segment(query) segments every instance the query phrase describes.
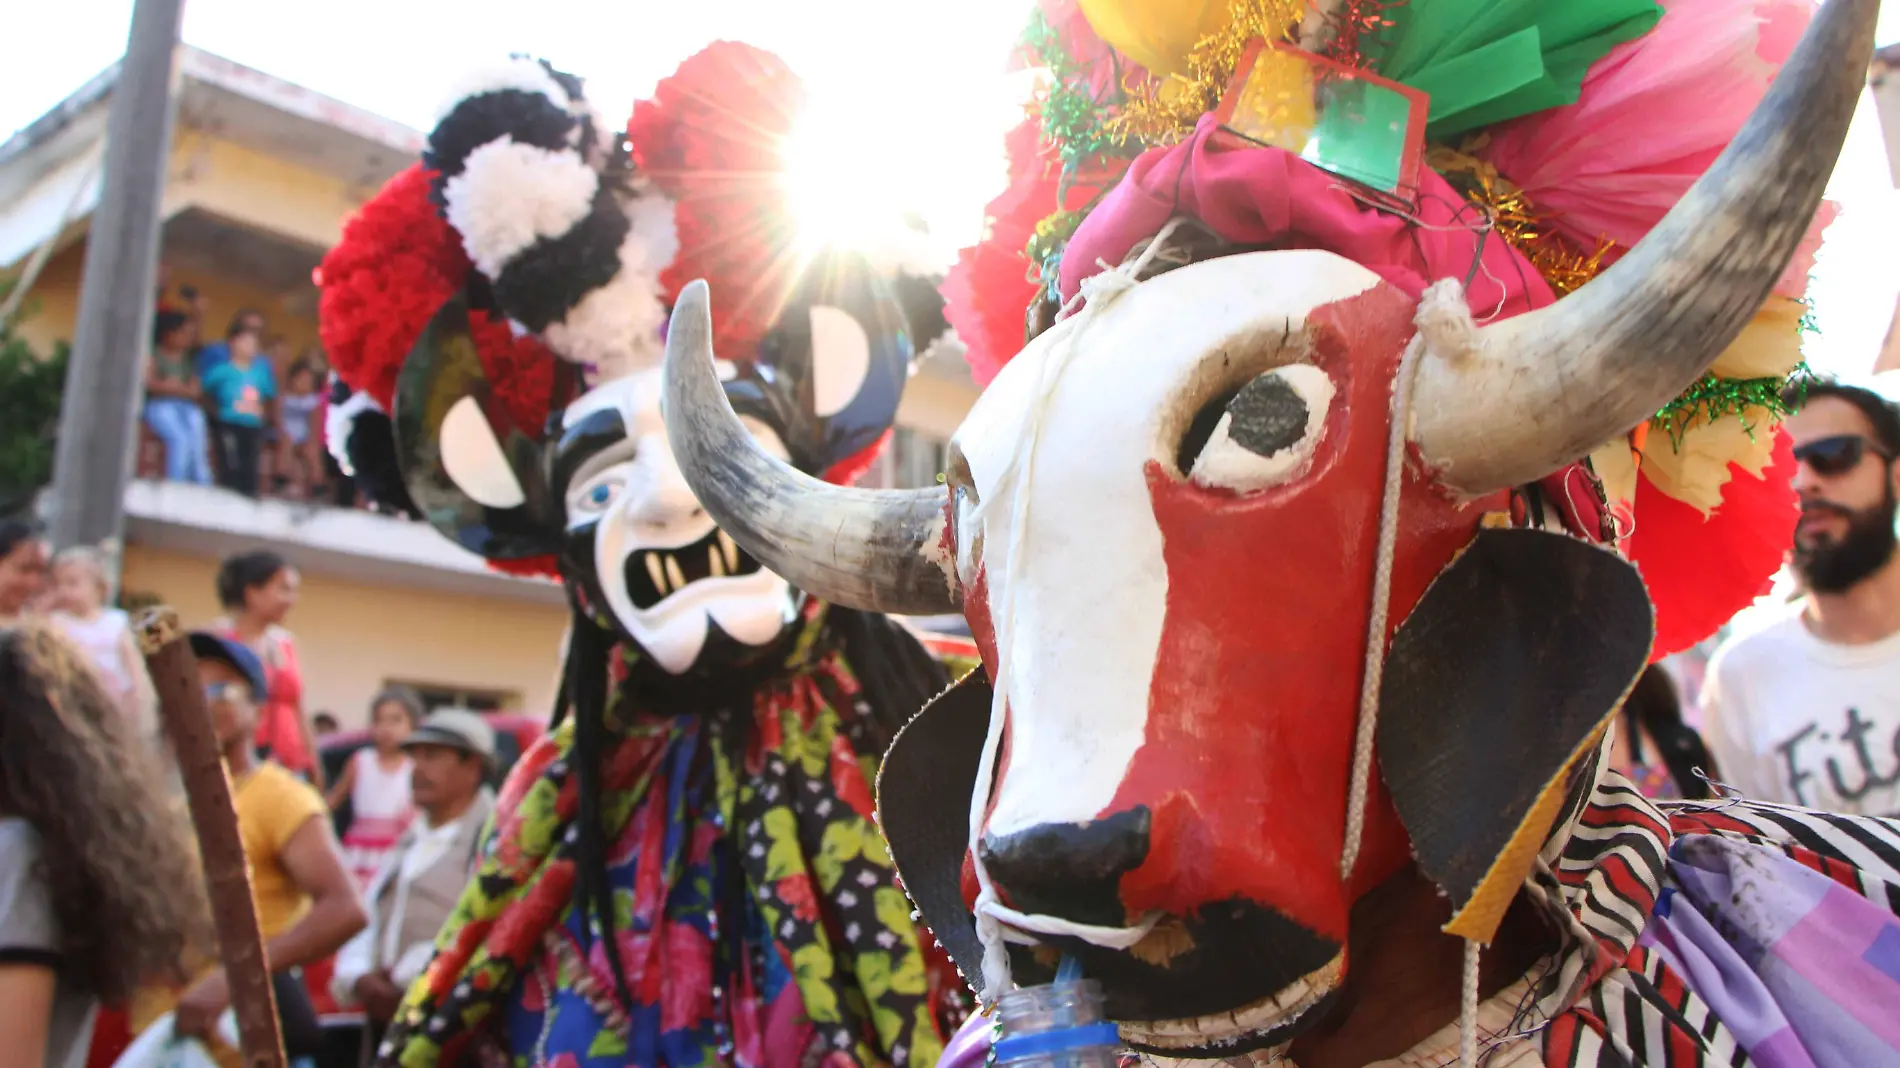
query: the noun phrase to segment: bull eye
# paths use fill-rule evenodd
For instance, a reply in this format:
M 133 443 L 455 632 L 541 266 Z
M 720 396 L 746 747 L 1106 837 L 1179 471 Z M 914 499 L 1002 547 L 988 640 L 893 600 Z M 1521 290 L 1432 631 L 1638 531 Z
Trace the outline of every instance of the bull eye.
M 1180 449 L 1179 466 L 1196 485 L 1244 493 L 1281 485 L 1305 472 L 1323 435 L 1325 417 L 1335 391 L 1330 379 L 1316 366 L 1299 364 L 1276 368 L 1254 378 L 1237 390 L 1215 398 L 1198 413 Z

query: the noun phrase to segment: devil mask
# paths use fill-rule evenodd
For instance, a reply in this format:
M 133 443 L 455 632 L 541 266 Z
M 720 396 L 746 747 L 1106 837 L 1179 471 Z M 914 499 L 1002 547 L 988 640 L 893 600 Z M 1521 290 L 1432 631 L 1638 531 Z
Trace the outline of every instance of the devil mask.
M 592 617 L 638 646 L 654 666 L 670 675 L 721 671 L 771 648 L 796 616 L 802 594 L 719 531 L 686 484 L 673 458 L 660 406 L 660 369 L 637 371 L 594 388 L 563 408 L 546 443 L 509 442 L 481 413 L 485 378 L 457 371 L 455 353 L 469 351 L 463 307 L 451 305 L 436 320 L 415 355 L 397 399 L 397 434 L 411 487 L 433 522 L 465 547 L 496 560 L 556 554 L 563 574 L 583 592 Z M 850 467 L 878 444 L 893 422 L 913 351 L 903 316 L 888 287 L 865 268 L 835 258 L 799 292 L 743 371 L 727 365 L 724 389 L 760 449 L 820 477 Z
M 850 492 L 804 477 L 750 441 L 714 378 L 703 292 L 687 291 L 674 312 L 666 383 L 670 435 L 687 480 L 719 524 L 771 569 L 837 603 L 915 614 L 963 610 L 993 679 L 970 678 L 926 709 L 897 740 L 880 775 L 880 817 L 909 894 L 971 981 L 993 999 L 1013 981 L 1047 981 L 1059 954 L 1076 956 L 1133 1047 L 1176 1056 L 1215 1056 L 1281 1044 L 1314 1022 L 1347 978 L 1354 904 L 1412 864 L 1451 899 L 1448 933 L 1486 944 L 1541 856 L 1561 845 L 1608 720 L 1651 653 L 1656 605 L 1637 570 L 1616 551 L 1585 456 L 1644 423 L 1705 373 L 1768 297 L 1811 221 L 1857 94 L 1875 4 L 1836 0 L 1825 8 L 1747 125 L 1678 206 L 1616 264 L 1559 301 L 1515 245 L 1376 211 L 1333 176 L 1277 149 L 1210 145 L 1212 125 L 1140 158 L 1070 240 L 1057 295 L 1071 311 L 1000 370 L 953 440 L 944 490 Z M 1455 202 L 1458 193 L 1427 171 L 1418 202 Z M 1211 230 L 1222 249 L 1169 236 Z

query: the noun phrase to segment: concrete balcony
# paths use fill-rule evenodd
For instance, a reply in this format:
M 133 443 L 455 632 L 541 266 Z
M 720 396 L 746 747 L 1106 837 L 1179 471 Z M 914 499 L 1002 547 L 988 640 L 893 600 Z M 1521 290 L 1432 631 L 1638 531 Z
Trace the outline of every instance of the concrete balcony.
M 129 544 L 213 561 L 231 552 L 260 548 L 275 550 L 306 572 L 374 586 L 428 591 L 553 606 L 565 604 L 561 588 L 552 582 L 503 575 L 490 570 L 480 558 L 455 545 L 427 525 L 353 509 L 274 499 L 252 500 L 222 488 L 142 479 L 129 485 L 125 500 Z

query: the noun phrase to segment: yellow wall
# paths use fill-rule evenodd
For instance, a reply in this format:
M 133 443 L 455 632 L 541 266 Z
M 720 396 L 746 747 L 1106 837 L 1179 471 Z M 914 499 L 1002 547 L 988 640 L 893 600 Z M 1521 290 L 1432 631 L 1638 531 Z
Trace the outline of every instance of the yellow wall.
M 344 220 L 376 190 L 325 175 L 218 138 L 201 130 L 181 130 L 175 140 L 165 196 L 166 216 L 188 207 L 197 207 L 223 217 L 299 241 L 319 250 L 331 248 L 340 238 Z
M 203 325 L 206 342 L 220 338 L 233 315 L 242 308 L 257 308 L 265 313 L 268 333 L 281 334 L 290 341 L 292 358 L 302 357 L 306 348 L 317 343 L 317 324 L 314 319 L 285 310 L 285 296 L 247 285 L 243 280 L 172 268 L 169 274 L 173 300 L 180 285 L 193 286 L 204 296 L 208 304 Z M 78 300 L 85 250 L 83 243 L 70 246 L 49 259 L 26 302 L 32 313 L 18 326 L 18 333 L 43 354 L 54 340 L 71 341 L 77 319 Z
M 196 130 L 181 129 L 174 145 L 163 209 L 167 218 L 191 207 L 310 246 L 313 252 L 328 249 L 340 239 L 343 221 L 376 190 L 338 180 Z M 209 300 L 204 340 L 219 338 L 232 315 L 243 306 L 264 310 L 271 330 L 290 339 L 294 357 L 316 341 L 316 320 L 285 311 L 286 294 L 260 290 L 238 279 L 172 269 L 170 280 L 175 291 L 178 285 L 193 285 Z M 19 334 L 41 350 L 57 338 L 70 341 L 77 318 L 78 293 L 84 258 L 83 239 L 58 252 L 47 263 L 27 300 L 39 312 L 19 327 Z
M 306 712 L 330 709 L 345 727 L 366 725 L 368 698 L 390 680 L 458 689 L 512 692 L 522 697 L 517 711 L 543 717 L 552 709 L 559 668 L 559 645 L 567 614 L 561 607 L 363 585 L 328 575 L 304 574 L 301 600 L 286 623 L 297 636 L 306 687 Z M 177 610 L 188 626 L 202 625 L 221 614 L 213 592 L 216 561 L 131 545 L 125 550 L 123 588 L 127 596 L 155 595 Z

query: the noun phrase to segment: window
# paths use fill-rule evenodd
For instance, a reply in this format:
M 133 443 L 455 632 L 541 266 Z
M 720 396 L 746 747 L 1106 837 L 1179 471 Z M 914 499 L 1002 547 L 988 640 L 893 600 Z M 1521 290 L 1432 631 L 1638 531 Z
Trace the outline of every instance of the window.
M 519 692 L 463 689 L 436 684 L 397 679 L 385 679 L 384 686 L 404 686 L 419 694 L 427 712 L 446 707 L 463 708 L 488 713 L 519 709 L 523 703 Z

